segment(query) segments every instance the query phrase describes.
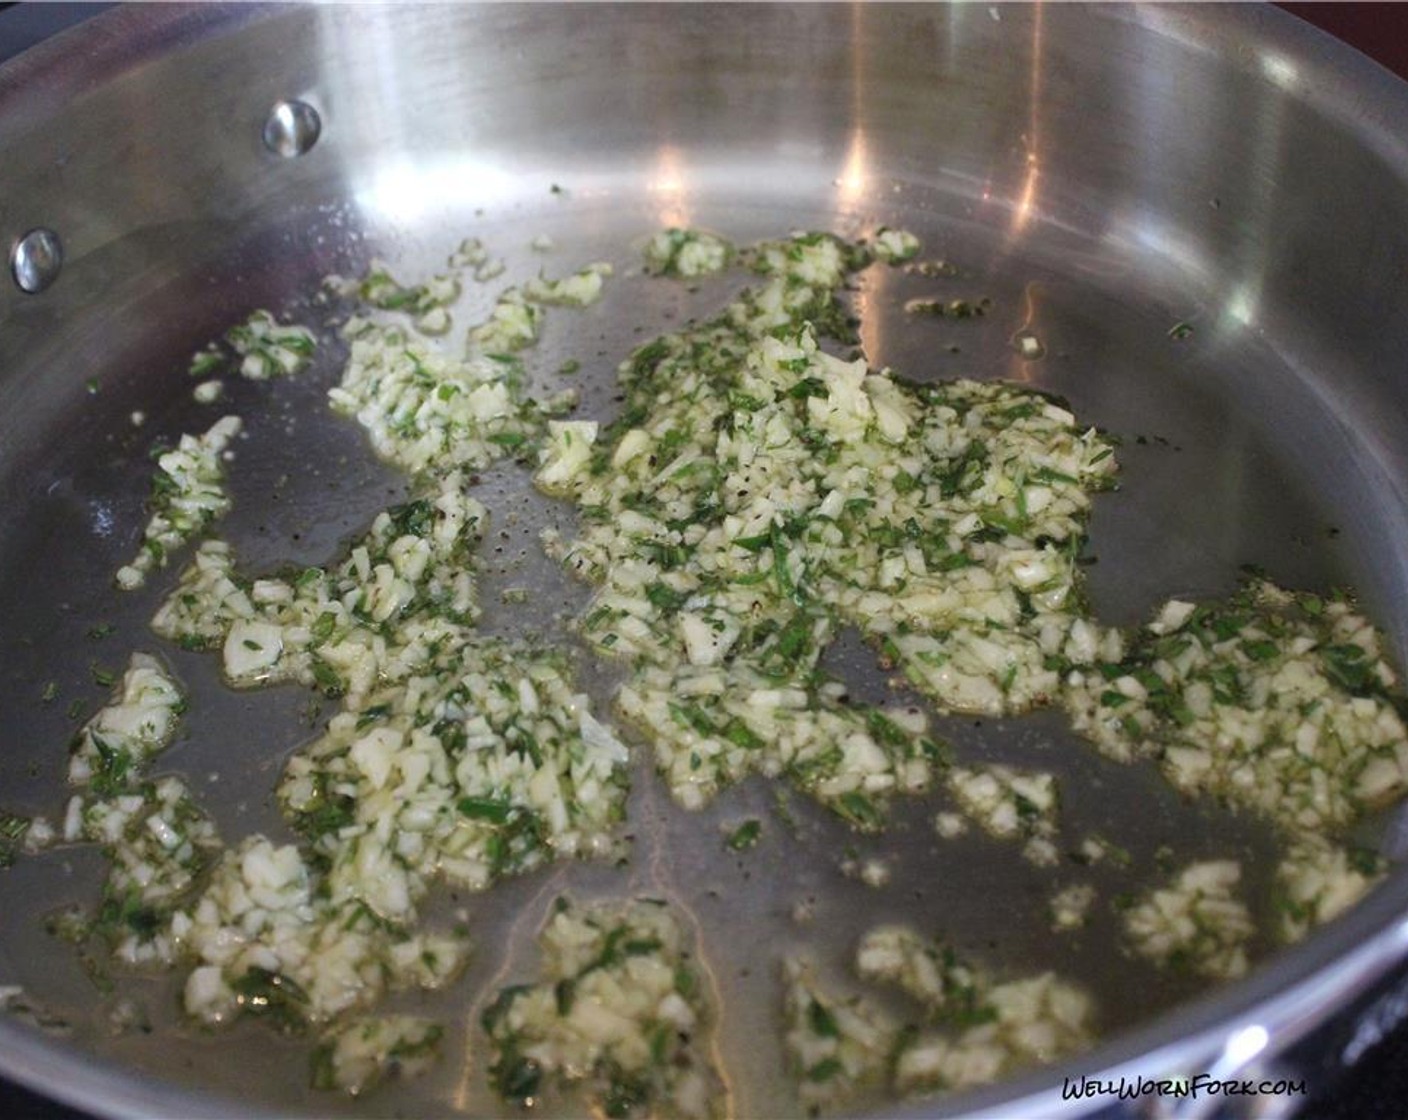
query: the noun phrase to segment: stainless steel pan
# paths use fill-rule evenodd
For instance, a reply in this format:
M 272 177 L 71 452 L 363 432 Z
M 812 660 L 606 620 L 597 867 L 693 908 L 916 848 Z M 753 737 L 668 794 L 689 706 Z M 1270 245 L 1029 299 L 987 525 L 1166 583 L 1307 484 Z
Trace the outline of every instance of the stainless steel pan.
M 604 257 L 633 272 L 641 239 L 664 224 L 697 223 L 743 241 L 807 225 L 857 235 L 883 223 L 908 227 L 961 272 L 944 290 L 994 301 L 981 323 L 908 323 L 899 308 L 937 283 L 896 274 L 868 278 L 856 297 L 869 361 L 920 376 L 1014 377 L 1066 395 L 1080 415 L 1125 437 L 1123 488 L 1097 505 L 1091 590 L 1103 619 L 1132 624 L 1168 594 L 1223 594 L 1250 563 L 1293 587 L 1349 582 L 1408 659 L 1408 88 L 1278 11 L 1251 6 L 967 6 L 145 6 L 109 12 L 0 69 L 0 233 L 12 244 L 36 228 L 58 234 L 62 268 L 24 272 L 37 294 L 0 284 L 0 674 L 7 701 L 0 792 L 9 809 L 52 812 L 59 805 L 70 701 L 103 702 L 89 669 L 158 643 L 144 628 L 164 583 L 120 601 L 109 583 L 140 531 L 150 442 L 209 422 L 189 399 L 188 354 L 257 306 L 319 314 L 306 300 L 323 275 L 389 256 L 406 275 L 430 271 L 463 235 L 480 235 L 522 275 L 537 269 L 528 241 L 547 232 L 563 265 Z M 939 929 L 999 967 L 1057 966 L 1097 992 L 1108 1041 L 1095 1053 L 971 1096 L 907 1105 L 913 1116 L 969 1111 L 1008 1115 L 1061 1110 L 1061 1076 L 1275 1069 L 1325 1019 L 1376 987 L 1408 955 L 1408 879 L 1397 873 L 1363 905 L 1295 950 L 1269 955 L 1247 981 L 1216 991 L 1150 973 L 1116 952 L 1110 916 L 1074 943 L 1055 944 L 1038 914 L 1051 880 L 987 840 L 936 847 L 922 805 L 901 806 L 893 836 L 855 845 L 892 854 L 896 876 L 879 894 L 837 870 L 845 829 L 799 802 L 802 831 L 737 860 L 719 846 L 719 821 L 769 812 L 770 791 L 746 785 L 700 815 L 676 813 L 642 764 L 632 805 L 636 849 L 629 868 L 561 867 L 465 900 L 479 952 L 465 982 L 432 1005 L 452 1023 L 450 1058 L 433 1078 L 350 1105 L 308 1094 L 302 1054 L 253 1026 L 211 1038 L 181 1028 L 160 980 L 123 988 L 148 1006 L 156 1033 L 113 1031 L 112 1003 L 43 927 L 47 914 L 94 891 L 100 867 L 91 852 L 53 851 L 0 874 L 0 982 L 21 983 L 65 1031 L 0 1020 L 0 1071 L 90 1110 L 118 1115 L 228 1115 L 233 1111 L 432 1114 L 488 1109 L 476 1012 L 487 978 L 527 960 L 529 935 L 558 887 L 591 895 L 667 886 L 695 912 L 724 985 L 724 1049 L 744 1116 L 786 1112 L 778 1037 L 779 955 L 802 945 L 839 959 L 875 917 L 902 917 Z M 337 356 L 327 347 L 311 375 L 273 387 L 239 386 L 230 406 L 251 421 L 225 532 L 257 566 L 325 559 L 404 486 L 322 402 Z M 1116 835 L 1134 856 L 1127 882 L 1147 881 L 1165 843 L 1182 856 L 1235 852 L 1264 884 L 1272 838 L 1257 821 L 1178 801 L 1148 771 L 1100 762 L 1048 716 L 1000 724 L 950 720 L 943 728 L 970 757 L 1026 759 L 1062 774 L 1067 828 Z M 236 696 L 219 686 L 209 658 L 163 649 L 193 694 L 188 733 L 165 761 L 200 783 L 225 833 L 279 828 L 271 793 L 282 758 L 309 732 L 296 689 Z M 534 361 L 542 371 L 581 359 L 585 415 L 610 415 L 614 362 L 647 334 L 723 302 L 727 281 L 687 291 L 625 274 L 598 308 L 556 320 Z M 493 582 L 534 584 L 539 611 L 490 614 L 490 627 L 541 630 L 585 594 L 535 555 L 535 528 L 563 515 L 506 468 L 486 482 L 489 503 L 517 515 Z M 271 108 L 292 99 L 317 111 L 320 136 L 271 127 Z M 1022 327 L 1038 333 L 1047 355 L 1028 362 L 1009 343 Z M 816 898 L 818 922 L 803 930 L 788 915 L 800 898 Z M 1393 819 L 1372 837 L 1396 855 Z

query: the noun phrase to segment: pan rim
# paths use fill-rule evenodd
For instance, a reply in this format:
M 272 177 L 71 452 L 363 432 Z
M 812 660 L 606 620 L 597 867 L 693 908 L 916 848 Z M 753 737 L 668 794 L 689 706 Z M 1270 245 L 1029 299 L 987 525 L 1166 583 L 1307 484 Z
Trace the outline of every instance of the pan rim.
M 1076 1060 L 1093 1077 L 1112 1079 L 1167 1068 L 1195 1068 L 1214 1059 L 1234 1032 L 1253 1022 L 1266 1028 L 1272 1039 L 1270 1055 L 1289 1046 L 1396 970 L 1408 956 L 1408 866 L 1401 866 L 1362 904 L 1300 945 L 1277 954 L 1246 980 L 1199 997 L 1144 1025 L 1109 1040 Z M 1152 33 L 1177 38 L 1194 48 L 1231 55 L 1237 46 L 1253 40 L 1302 69 L 1304 98 L 1331 118 L 1352 120 L 1376 150 L 1408 176 L 1408 86 L 1362 55 L 1286 13 L 1268 7 L 1218 4 L 1118 8 L 1110 17 L 1136 21 Z M 223 34 L 283 10 L 279 4 L 229 5 L 140 5 L 101 13 L 0 67 L 0 116 L 6 130 L 31 128 L 72 96 L 176 49 Z M 172 1083 L 157 1082 L 8 1021 L 0 1020 L 0 1073 L 68 1104 L 110 1116 L 226 1116 L 229 1100 Z M 1045 1113 L 1060 1105 L 1061 1071 L 1053 1066 L 975 1092 L 919 1101 L 896 1116 L 994 1114 L 999 1110 Z M 73 67 L 78 53 L 83 53 L 83 70 Z M 1239 65 L 1262 65 L 1249 55 Z

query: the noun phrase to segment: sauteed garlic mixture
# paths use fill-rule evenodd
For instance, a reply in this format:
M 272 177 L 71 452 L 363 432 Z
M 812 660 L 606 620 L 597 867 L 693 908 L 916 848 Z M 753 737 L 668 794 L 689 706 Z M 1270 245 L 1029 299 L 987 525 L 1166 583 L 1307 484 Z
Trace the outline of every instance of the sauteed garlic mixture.
M 1355 821 L 1404 794 L 1408 759 L 1400 689 L 1377 632 L 1346 595 L 1285 590 L 1257 577 L 1226 602 L 1171 601 L 1134 632 L 1103 624 L 1084 593 L 1082 559 L 1099 493 L 1118 482 L 1118 440 L 1032 388 L 991 381 L 925 381 L 868 366 L 842 297 L 863 268 L 931 268 L 913 234 L 883 227 L 867 242 L 808 232 L 740 248 L 705 230 L 665 229 L 646 242 L 643 268 L 664 285 L 738 268 L 753 277 L 718 313 L 642 344 L 620 364 L 618 413 L 583 417 L 570 383 L 535 397 L 524 365 L 548 315 L 569 315 L 609 294 L 614 269 L 600 262 L 498 291 L 483 319 L 452 335 L 466 284 L 490 284 L 504 269 L 477 240 L 461 244 L 442 275 L 406 285 L 383 264 L 326 286 L 349 352 L 328 405 L 363 428 L 374 452 L 412 478 L 412 498 L 385 510 L 327 566 L 256 574 L 219 534 L 241 419 L 228 415 L 157 459 L 142 551 L 114 577 L 119 590 L 168 579 L 151 637 L 70 748 L 71 798 L 56 819 L 12 822 L 11 844 L 98 844 L 109 864 L 102 899 L 57 921 L 56 930 L 115 967 L 177 971 L 187 1018 L 215 1031 L 244 1016 L 310 1038 L 311 1084 L 356 1095 L 435 1067 L 444 1025 L 381 1007 L 388 993 L 453 985 L 475 948 L 468 928 L 425 918 L 438 885 L 476 893 L 560 859 L 619 860 L 628 848 L 631 760 L 645 752 L 684 813 L 752 774 L 788 784 L 864 834 L 883 835 L 897 799 L 948 795 L 932 823 L 940 843 L 976 827 L 1043 869 L 1059 864 L 1060 782 L 1043 770 L 959 758 L 934 728 L 938 712 L 1005 718 L 1055 708 L 1103 756 L 1151 763 L 1178 790 L 1269 819 L 1282 837 L 1280 928 L 1257 931 L 1236 858 L 1187 862 L 1136 896 L 1105 899 L 1090 882 L 1053 882 L 1046 919 L 1055 938 L 1083 927 L 1094 907 L 1116 907 L 1130 954 L 1218 981 L 1246 973 L 1254 936 L 1291 942 L 1354 903 L 1385 869 L 1346 839 Z M 515 1106 L 561 1101 L 614 1116 L 729 1114 L 729 1077 L 715 1043 L 721 1008 L 691 916 L 665 899 L 625 896 L 589 902 L 560 897 L 537 939 L 541 967 L 486 991 L 475 1045 L 493 1092 Z M 775 1010 L 799 1110 L 825 1111 L 982 1084 L 1089 1046 L 1100 1030 L 1100 1006 L 1075 980 L 1048 970 L 1013 975 L 951 946 L 941 929 L 879 923 L 861 938 L 842 976 L 800 952 L 784 961 L 785 1002 Z M 233 689 L 292 682 L 338 701 L 337 714 L 283 764 L 276 800 L 296 839 L 221 835 L 186 781 L 159 771 L 186 704 L 160 656 L 163 642 L 211 652 Z M 499 513 L 480 495 L 478 473 L 508 459 L 532 464 L 535 486 L 575 511 L 574 531 L 543 533 L 544 551 L 593 591 L 571 634 L 622 681 L 609 708 L 591 700 L 563 648 L 480 630 L 484 540 Z M 300 377 L 318 343 L 311 328 L 258 312 L 194 358 L 191 371 L 213 401 L 221 376 Z M 928 703 L 862 704 L 824 661 L 844 631 L 861 635 L 883 667 Z M 1119 858 L 1117 846 L 1089 837 L 1076 854 L 1084 865 Z M 748 820 L 726 842 L 743 859 L 765 826 Z M 889 874 L 880 862 L 857 872 L 880 889 Z

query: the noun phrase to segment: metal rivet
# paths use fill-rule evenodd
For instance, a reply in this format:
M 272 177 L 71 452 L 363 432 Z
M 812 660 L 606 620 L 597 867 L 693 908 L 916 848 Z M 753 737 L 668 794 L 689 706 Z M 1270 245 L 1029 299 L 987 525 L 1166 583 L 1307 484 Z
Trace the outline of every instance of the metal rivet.
M 317 141 L 321 132 L 321 118 L 311 105 L 299 100 L 279 101 L 272 109 L 263 129 L 263 142 L 268 149 L 285 158 L 297 157 L 311 149 Z
M 57 279 L 63 263 L 63 250 L 59 236 L 50 229 L 36 228 L 25 234 L 14 247 L 11 254 L 11 271 L 15 282 L 21 290 L 33 294 L 41 292 L 47 288 Z

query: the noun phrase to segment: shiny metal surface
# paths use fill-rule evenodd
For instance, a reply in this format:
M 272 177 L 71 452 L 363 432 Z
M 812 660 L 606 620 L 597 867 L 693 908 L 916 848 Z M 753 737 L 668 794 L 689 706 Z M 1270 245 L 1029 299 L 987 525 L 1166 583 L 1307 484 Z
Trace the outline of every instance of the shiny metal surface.
M 56 280 L 62 267 L 63 255 L 62 244 L 57 234 L 51 230 L 40 228 L 28 232 L 16 242 L 11 253 L 11 271 L 15 284 L 23 291 L 30 294 L 36 294 L 46 288 Z
M 64 231 L 67 267 L 41 296 L 0 290 L 0 680 L 9 703 L 0 785 L 7 808 L 53 813 L 59 802 L 69 699 L 102 702 L 87 665 L 156 644 L 144 627 L 163 585 L 116 602 L 108 581 L 139 532 L 150 441 L 210 422 L 188 398 L 187 355 L 255 306 L 302 309 L 321 276 L 386 256 L 406 275 L 435 268 L 461 236 L 478 235 L 509 259 L 507 282 L 538 270 L 527 242 L 544 231 L 559 245 L 552 267 L 610 258 L 619 276 L 598 308 L 554 319 L 533 362 L 540 375 L 581 359 L 585 416 L 609 416 L 614 362 L 646 334 L 718 306 L 737 279 L 683 291 L 634 275 L 640 240 L 663 224 L 696 223 L 743 241 L 809 225 L 857 235 L 882 224 L 907 226 L 959 270 L 957 277 L 868 276 L 856 296 L 868 359 L 919 377 L 1010 377 L 1063 393 L 1082 416 L 1125 437 L 1123 487 L 1096 507 L 1091 593 L 1104 620 L 1132 623 L 1168 594 L 1219 595 L 1250 562 L 1291 586 L 1352 583 L 1408 662 L 1408 94 L 1396 80 L 1275 11 L 1243 6 L 403 6 L 141 7 L 113 12 L 0 70 L 0 152 L 0 227 L 10 239 L 40 225 Z M 1054 942 L 1040 910 L 1053 879 L 981 837 L 938 848 L 926 823 L 934 802 L 903 805 L 884 851 L 895 866 L 891 888 L 877 893 L 838 870 L 843 849 L 877 850 L 793 798 L 799 835 L 778 828 L 745 860 L 723 856 L 720 823 L 772 813 L 770 790 L 749 784 L 702 814 L 678 814 L 643 765 L 630 808 L 637 848 L 629 868 L 562 867 L 466 900 L 479 952 L 462 986 L 426 1005 L 452 1022 L 449 1058 L 431 1079 L 351 1105 L 307 1094 L 302 1056 L 249 1024 L 214 1038 L 165 1022 L 171 994 L 157 980 L 133 985 L 162 1027 L 153 1040 L 108 1031 L 109 1000 L 42 928 L 48 912 L 93 890 L 100 869 L 92 852 L 53 852 L 0 875 L 0 983 L 19 983 L 74 1025 L 64 1039 L 0 1021 L 0 1069 L 98 1113 L 199 1116 L 240 1110 L 435 1114 L 489 1110 L 476 1019 L 483 984 L 503 967 L 522 973 L 551 892 L 666 891 L 692 911 L 724 994 L 722 1042 L 743 1116 L 786 1112 L 777 1031 L 780 954 L 808 948 L 835 972 L 856 936 L 880 917 L 919 921 L 999 968 L 1057 967 L 1099 992 L 1108 1041 L 1095 1053 L 966 1098 L 908 1105 L 913 1116 L 961 1110 L 996 1116 L 1058 1111 L 1062 1074 L 1162 1076 L 1267 1063 L 1408 956 L 1408 879 L 1401 872 L 1356 911 L 1294 951 L 1269 956 L 1247 982 L 1215 992 L 1146 971 L 1117 952 L 1111 913 L 1075 942 Z M 306 379 L 232 392 L 250 430 L 225 531 L 254 566 L 325 559 L 402 485 L 321 402 L 337 353 L 328 346 Z M 1256 822 L 1174 798 L 1149 771 L 1100 762 L 1049 715 L 1003 724 L 944 723 L 965 757 L 1023 760 L 1063 776 L 1065 841 L 1102 830 L 1131 849 L 1133 868 L 1106 893 L 1153 876 L 1162 844 L 1186 858 L 1233 851 L 1246 859 L 1264 915 L 1270 834 Z M 210 805 L 226 835 L 279 827 L 269 797 L 282 759 L 307 733 L 294 689 L 235 696 L 219 686 L 210 659 L 164 649 L 193 695 L 189 732 L 165 760 L 188 775 L 219 775 Z M 545 629 L 584 594 L 534 554 L 534 527 L 566 516 L 507 468 L 486 479 L 485 502 L 519 519 L 484 592 L 531 580 L 538 612 L 490 614 L 490 627 Z M 994 311 L 980 323 L 905 322 L 904 300 L 934 294 L 991 297 Z M 270 106 L 284 100 L 316 106 L 322 134 L 299 160 L 278 157 L 295 126 L 267 141 Z M 789 920 L 794 902 L 817 899 L 813 927 Z M 1046 354 L 1029 361 L 1011 343 L 1026 331 Z M 118 627 L 100 648 L 84 636 L 99 619 Z M 838 664 L 869 689 L 854 651 Z M 60 683 L 62 703 L 38 702 L 46 681 Z
M 305 154 L 316 142 L 321 133 L 321 118 L 314 107 L 303 101 L 281 101 L 274 106 L 265 124 L 262 135 L 265 146 L 271 151 L 286 158 L 292 158 Z

